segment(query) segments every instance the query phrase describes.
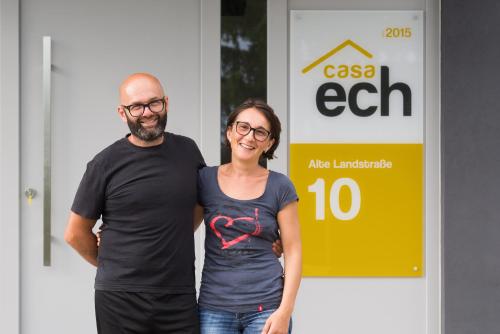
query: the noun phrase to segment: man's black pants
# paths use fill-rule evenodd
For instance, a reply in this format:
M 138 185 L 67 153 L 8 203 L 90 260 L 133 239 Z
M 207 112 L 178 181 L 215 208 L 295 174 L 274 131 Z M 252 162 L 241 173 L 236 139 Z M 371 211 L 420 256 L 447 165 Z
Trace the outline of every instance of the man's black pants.
M 97 328 L 99 334 L 169 334 L 199 334 L 199 321 L 195 294 L 175 294 L 131 292 L 115 291 L 107 291 L 95 290 L 95 305 Z

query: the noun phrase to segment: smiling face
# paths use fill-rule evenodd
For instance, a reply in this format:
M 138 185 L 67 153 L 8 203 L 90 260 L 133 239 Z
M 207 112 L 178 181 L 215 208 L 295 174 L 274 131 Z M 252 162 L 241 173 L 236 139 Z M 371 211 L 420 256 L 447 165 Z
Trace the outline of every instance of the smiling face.
M 132 116 L 125 106 L 144 105 L 162 99 L 164 96 L 163 88 L 158 80 L 151 75 L 139 73 L 128 77 L 120 87 L 120 105 L 118 108 L 118 112 L 123 121 L 127 123 L 131 132 L 131 140 L 135 145 L 144 146 L 156 145 L 162 142 L 164 130 L 166 126 L 168 107 L 168 97 L 165 96 L 164 110 L 157 112 L 153 112 L 148 108 L 144 108 L 143 114 L 137 117 Z
M 227 137 L 231 147 L 232 161 L 250 162 L 257 164 L 261 155 L 271 147 L 274 141 L 274 140 L 269 137 L 263 141 L 255 140 L 255 129 L 263 129 L 270 133 L 271 129 L 270 124 L 262 112 L 255 108 L 249 108 L 240 112 L 236 118 L 234 123 L 227 129 Z M 237 122 L 244 122 L 250 125 L 252 129 L 245 135 L 238 133 L 236 126 Z

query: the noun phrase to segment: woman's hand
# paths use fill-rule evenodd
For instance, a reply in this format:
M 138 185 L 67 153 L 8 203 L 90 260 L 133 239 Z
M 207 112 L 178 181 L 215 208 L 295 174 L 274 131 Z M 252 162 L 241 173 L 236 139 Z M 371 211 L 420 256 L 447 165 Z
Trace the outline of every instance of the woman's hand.
M 271 314 L 267 320 L 261 334 L 287 334 L 291 316 L 289 313 L 285 312 L 279 308 L 275 312 Z
M 99 248 L 101 236 L 101 231 L 102 230 L 98 229 L 95 234 L 97 239 L 97 245 Z

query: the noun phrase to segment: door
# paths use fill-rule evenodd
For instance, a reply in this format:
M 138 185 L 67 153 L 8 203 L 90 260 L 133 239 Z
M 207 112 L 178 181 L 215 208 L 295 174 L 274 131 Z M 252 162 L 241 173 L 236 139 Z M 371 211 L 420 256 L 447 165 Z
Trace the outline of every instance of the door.
M 23 199 L 21 210 L 21 331 L 25 334 L 36 333 L 94 333 L 93 284 L 95 269 L 78 256 L 64 241 L 63 234 L 74 195 L 87 163 L 98 152 L 126 134 L 129 128 L 118 118 L 116 110 L 118 102 L 118 85 L 129 74 L 136 72 L 151 72 L 161 80 L 170 99 L 170 108 L 167 130 L 191 137 L 200 144 L 200 18 L 201 2 L 197 0 L 103 0 L 20 0 L 21 26 L 21 186 L 38 191 L 31 203 Z M 42 36 L 51 36 L 51 96 L 52 102 L 51 143 L 51 184 L 44 185 L 44 126 L 42 76 Z M 43 266 L 43 199 L 44 186 L 51 188 L 51 251 L 50 266 Z

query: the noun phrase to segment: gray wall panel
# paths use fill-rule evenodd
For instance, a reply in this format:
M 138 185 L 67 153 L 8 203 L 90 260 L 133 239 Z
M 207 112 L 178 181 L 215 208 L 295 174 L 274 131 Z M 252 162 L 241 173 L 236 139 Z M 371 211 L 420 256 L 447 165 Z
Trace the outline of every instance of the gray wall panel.
M 442 0 L 442 124 L 443 166 L 442 170 L 443 190 L 444 318 L 445 334 L 500 333 L 500 319 L 498 315 L 500 308 L 500 241 L 499 202 L 500 178 L 498 174 L 500 167 L 500 114 L 498 109 L 500 66 L 500 45 L 497 40 L 500 35 L 500 3 L 493 0 L 486 0 L 478 2 Z

